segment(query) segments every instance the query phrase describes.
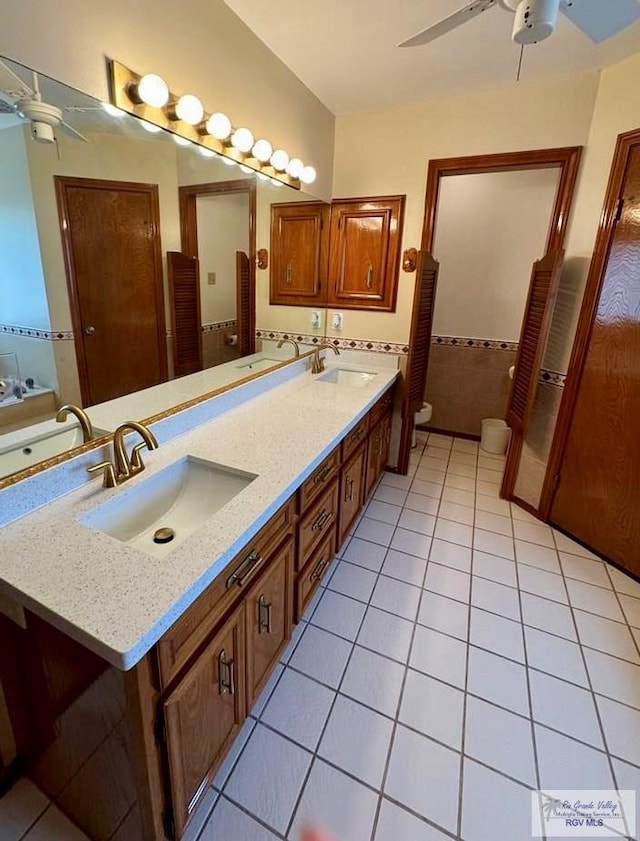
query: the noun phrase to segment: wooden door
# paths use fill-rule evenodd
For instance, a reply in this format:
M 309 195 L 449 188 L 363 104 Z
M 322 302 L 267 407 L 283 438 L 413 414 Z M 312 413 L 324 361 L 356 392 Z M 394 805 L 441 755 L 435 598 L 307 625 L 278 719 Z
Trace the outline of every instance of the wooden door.
M 252 279 L 250 259 L 247 254 L 241 251 L 236 251 L 236 309 L 237 331 L 240 356 L 249 355 L 255 352 L 255 284 Z
M 384 198 L 340 200 L 332 203 L 331 214 L 328 303 L 334 307 L 395 311 L 399 265 L 399 252 L 404 204 L 404 196 Z
M 575 397 L 569 393 L 564 397 L 575 400 L 550 513 L 553 522 L 599 553 L 623 566 L 636 575 L 640 575 L 640 171 L 640 131 L 632 137 L 620 140 L 610 183 L 610 209 L 605 208 L 604 221 L 596 246 L 576 342 L 582 360 L 572 359 L 570 374 L 575 377 Z M 574 382 L 567 382 L 567 391 L 574 388 Z
M 207 788 L 208 782 L 230 746 L 245 717 L 244 654 L 244 602 L 231 616 L 204 649 L 193 665 L 163 703 L 169 777 L 176 833 L 179 838 L 197 804 Z
M 364 494 L 364 475 L 366 455 L 366 447 L 362 444 L 356 452 L 343 467 L 340 479 L 340 505 L 338 529 L 338 546 L 342 546 L 352 524 L 363 504 Z
M 199 263 L 197 259 L 178 252 L 167 252 L 168 277 L 173 339 L 173 376 L 178 377 L 202 370 L 202 338 L 200 296 Z
M 247 679 L 247 710 L 252 707 L 278 658 L 291 633 L 293 614 L 293 573 L 294 545 L 292 540 L 288 540 L 266 571 L 247 594 L 246 601 Z
M 55 180 L 83 405 L 93 405 L 152 386 L 167 379 L 167 362 L 158 196 L 158 185 L 61 177 L 56 175 Z
M 271 249 L 270 304 L 312 306 L 324 306 L 326 302 L 326 291 L 328 264 L 328 236 L 329 206 L 321 202 L 276 204 L 271 206 Z

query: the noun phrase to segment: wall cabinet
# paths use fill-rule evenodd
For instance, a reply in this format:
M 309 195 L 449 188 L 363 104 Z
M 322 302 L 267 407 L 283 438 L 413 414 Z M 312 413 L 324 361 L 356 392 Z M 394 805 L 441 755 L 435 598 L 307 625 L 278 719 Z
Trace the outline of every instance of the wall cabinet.
M 399 268 L 399 255 L 403 221 L 405 196 L 338 199 L 329 206 L 323 203 L 305 203 L 273 204 L 271 210 L 271 247 L 270 304 L 329 306 L 344 309 L 372 309 L 380 311 L 395 311 Z

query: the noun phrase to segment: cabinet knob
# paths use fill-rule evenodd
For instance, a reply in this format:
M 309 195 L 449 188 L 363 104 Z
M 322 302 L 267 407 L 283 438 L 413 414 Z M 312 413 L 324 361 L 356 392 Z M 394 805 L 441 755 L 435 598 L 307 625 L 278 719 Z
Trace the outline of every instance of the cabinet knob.
M 84 331 L 86 335 L 94 335 L 96 331 L 94 326 L 88 326 L 86 327 L 85 327 Z

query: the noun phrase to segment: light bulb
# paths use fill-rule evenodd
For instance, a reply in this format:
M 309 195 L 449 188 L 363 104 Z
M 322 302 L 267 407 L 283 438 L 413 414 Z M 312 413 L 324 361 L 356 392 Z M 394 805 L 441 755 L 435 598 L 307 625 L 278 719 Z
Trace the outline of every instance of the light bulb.
M 202 120 L 204 113 L 204 109 L 200 100 L 194 95 L 188 94 L 180 97 L 175 105 L 175 113 L 177 118 L 191 125 L 196 125 Z
M 247 153 L 252 149 L 254 142 L 253 136 L 249 129 L 245 128 L 240 128 L 235 131 L 231 137 L 231 143 L 239 152 Z
M 229 118 L 224 114 L 220 112 L 216 112 L 207 120 L 206 127 L 206 131 L 212 136 L 221 141 L 226 140 L 230 135 L 232 128 Z
M 172 136 L 175 143 L 180 146 L 185 147 L 189 146 L 192 142 L 187 139 L 177 134 L 173 134 Z
M 198 150 L 201 155 L 206 158 L 212 158 L 216 156 L 215 152 L 203 146 L 198 146 Z
M 273 186 L 278 187 L 284 186 L 282 182 L 275 178 L 270 178 L 270 182 Z
M 146 131 L 150 133 L 158 133 L 162 131 L 162 128 L 156 125 L 145 120 L 140 120 L 140 124 L 142 128 Z
M 300 175 L 300 180 L 305 184 L 309 184 L 313 183 L 316 179 L 317 175 L 316 170 L 311 166 L 305 166 L 302 171 Z
M 241 164 L 239 168 L 243 173 L 248 174 L 253 174 L 254 170 L 250 167 L 244 164 Z
M 273 148 L 270 142 L 264 139 L 260 139 L 254 144 L 252 152 L 253 156 L 258 160 L 264 163 L 268 162 L 273 152 Z
M 270 159 L 271 164 L 276 170 L 281 171 L 285 171 L 289 162 L 289 157 L 287 152 L 283 149 L 279 149 L 274 151 Z
M 234 160 L 225 156 L 221 156 L 223 163 L 229 166 L 233 166 L 237 163 Z
M 157 74 L 146 74 L 140 80 L 137 86 L 137 95 L 143 102 L 151 106 L 160 108 L 167 104 L 169 97 L 169 88 L 165 81 Z
M 287 166 L 286 171 L 292 178 L 299 179 L 304 167 L 303 161 L 298 158 L 292 158 Z
M 264 173 L 260 172 L 257 173 L 257 178 L 262 181 L 266 181 L 265 182 L 270 180 L 270 177 Z
M 111 116 L 116 117 L 121 117 L 125 116 L 125 112 L 119 108 L 111 104 L 112 103 L 102 102 L 102 106 L 105 112 Z

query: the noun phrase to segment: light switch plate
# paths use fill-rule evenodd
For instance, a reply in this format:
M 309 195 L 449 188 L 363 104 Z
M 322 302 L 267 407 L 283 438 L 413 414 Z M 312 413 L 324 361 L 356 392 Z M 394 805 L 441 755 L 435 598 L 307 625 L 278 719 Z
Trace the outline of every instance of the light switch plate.
M 316 329 L 320 327 L 321 323 L 321 315 L 319 311 L 311 311 L 311 327 Z
M 216 281 L 216 273 L 214 272 L 209 272 L 207 275 L 207 281 L 208 285 L 215 285 Z
M 343 313 L 339 312 L 334 312 L 332 316 L 332 326 L 334 330 L 342 330 L 343 324 Z

